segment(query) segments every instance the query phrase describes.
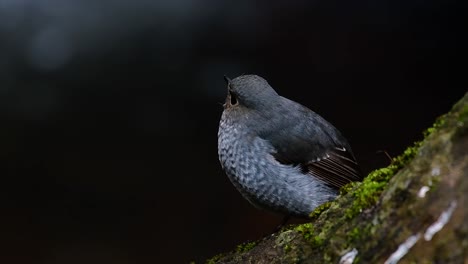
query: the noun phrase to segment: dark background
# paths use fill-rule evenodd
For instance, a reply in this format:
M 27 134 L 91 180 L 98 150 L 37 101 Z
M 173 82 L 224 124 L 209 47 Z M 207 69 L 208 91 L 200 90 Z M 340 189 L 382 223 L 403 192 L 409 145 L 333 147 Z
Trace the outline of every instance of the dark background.
M 387 159 L 376 151 L 385 150 L 394 157 L 415 140 L 421 139 L 421 132 L 466 92 L 466 60 L 462 59 L 463 11 L 454 1 L 239 1 L 225 2 L 209 0 L 144 1 L 0 0 L 0 164 L 2 172 L 0 187 L 0 219 L 1 263 L 183 263 L 192 260 L 201 261 L 210 256 L 231 249 L 240 242 L 257 239 L 274 229 L 281 217 L 257 210 L 244 201 L 221 170 L 217 155 L 217 129 L 226 90 L 222 75 L 234 77 L 247 72 L 264 76 L 280 94 L 308 106 L 338 127 L 350 142 L 365 172 L 388 163 Z

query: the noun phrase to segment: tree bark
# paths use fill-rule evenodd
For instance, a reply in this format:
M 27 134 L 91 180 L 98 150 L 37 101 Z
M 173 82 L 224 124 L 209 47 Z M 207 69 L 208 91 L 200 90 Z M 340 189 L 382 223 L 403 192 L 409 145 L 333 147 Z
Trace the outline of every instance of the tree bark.
M 236 251 L 216 256 L 206 262 L 211 263 L 388 263 L 468 263 L 468 134 L 468 92 L 447 114 L 439 118 L 434 125 L 425 132 L 425 139 L 408 148 L 403 154 L 394 159 L 390 166 L 370 173 L 362 183 L 354 183 L 344 187 L 340 196 L 334 201 L 326 204 L 315 210 L 311 215 L 311 222 L 286 228 L 260 241 L 239 246 Z

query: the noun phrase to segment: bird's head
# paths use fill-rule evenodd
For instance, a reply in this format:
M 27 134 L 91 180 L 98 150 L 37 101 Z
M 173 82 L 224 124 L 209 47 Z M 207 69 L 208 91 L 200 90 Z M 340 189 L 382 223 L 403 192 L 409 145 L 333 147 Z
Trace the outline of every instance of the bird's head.
M 228 93 L 224 107 L 226 109 L 244 108 L 253 109 L 259 109 L 273 105 L 275 100 L 279 97 L 275 90 L 270 86 L 266 80 L 259 76 L 255 75 L 242 75 L 231 80 L 228 77 L 224 76 L 228 89 Z

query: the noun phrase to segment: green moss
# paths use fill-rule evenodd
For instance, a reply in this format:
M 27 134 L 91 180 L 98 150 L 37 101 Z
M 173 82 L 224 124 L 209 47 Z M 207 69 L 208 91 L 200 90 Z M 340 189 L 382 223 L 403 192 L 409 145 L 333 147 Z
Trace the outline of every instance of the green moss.
M 311 219 L 315 219 L 319 217 L 317 216 L 320 216 L 322 212 L 326 211 L 332 204 L 332 202 L 327 202 L 323 204 L 322 204 L 315 208 L 313 212 L 309 214 L 309 216 Z
M 423 134 L 425 138 L 427 137 L 435 131 L 444 125 L 446 121 L 446 115 L 444 115 L 439 117 L 438 117 L 434 123 L 433 126 L 427 129 L 423 132 Z M 464 107 L 467 108 L 468 108 L 468 107 Z M 467 111 L 468 113 L 468 110 Z
M 292 247 L 290 244 L 286 244 L 284 247 L 284 250 L 287 254 L 287 252 L 291 251 Z
M 314 229 L 312 223 L 304 223 L 306 224 L 301 224 L 295 227 L 294 229 L 303 235 L 304 239 L 308 240 L 312 237 L 314 233 Z
M 344 195 L 351 192 L 355 187 L 359 185 L 359 183 L 357 182 L 351 182 L 347 184 L 340 188 L 340 195 Z
M 305 240 L 309 242 L 314 246 L 321 246 L 324 242 L 324 240 L 320 234 L 316 235 L 315 234 L 315 230 L 312 224 L 313 223 L 304 223 L 306 224 L 302 224 L 295 227 L 294 230 L 298 231 L 303 236 Z
M 355 239 L 359 238 L 360 232 L 360 231 L 358 227 L 353 228 L 351 231 L 350 231 L 348 235 L 350 236 L 348 237 L 352 240 L 356 240 Z
M 349 188 L 355 188 L 352 193 L 353 199 L 354 199 L 352 205 L 346 209 L 345 214 L 346 218 L 349 219 L 353 218 L 365 209 L 369 208 L 376 204 L 379 199 L 380 195 L 385 188 L 388 182 L 395 173 L 413 159 L 422 143 L 417 141 L 413 146 L 409 147 L 400 155 L 392 159 L 392 163 L 387 167 L 373 171 L 364 179 L 362 183 L 357 183 L 352 187 L 346 187 Z
M 364 179 L 361 185 L 352 193 L 353 199 L 352 205 L 346 209 L 345 214 L 346 218 L 350 219 L 357 215 L 364 209 L 368 208 L 373 205 L 377 202 L 388 181 L 395 171 L 387 168 L 376 170 L 370 173 L 368 177 Z
M 296 233 L 297 234 L 294 230 L 287 230 L 289 231 L 280 232 L 280 233 L 276 239 L 276 245 L 280 247 L 283 247 L 283 249 L 285 252 L 289 252 L 296 249 L 296 245 L 295 245 L 291 242 L 297 237 Z
M 324 239 L 321 235 L 316 235 L 318 236 L 313 236 L 310 242 L 313 243 L 311 244 L 318 247 L 323 245 L 325 240 Z
M 368 176 L 364 178 L 363 182 L 352 182 L 344 186 L 340 190 L 340 195 L 343 196 L 349 193 L 353 196 L 353 202 L 345 211 L 345 217 L 349 219 L 353 218 L 365 209 L 371 207 L 377 203 L 381 194 L 385 188 L 388 182 L 394 174 L 414 158 L 423 142 L 419 141 L 412 146 L 407 148 L 402 154 L 392 159 L 392 163 L 387 167 L 375 170 L 368 174 Z M 427 137 L 437 129 L 444 125 L 445 121 L 444 117 L 440 117 L 431 128 L 427 129 L 424 133 L 425 137 Z M 315 219 L 324 211 L 330 207 L 332 203 L 327 203 L 316 208 L 310 215 L 311 218 Z
M 465 124 L 468 123 L 468 103 L 466 103 L 462 106 L 459 106 L 463 109 L 459 112 L 458 118 L 457 116 L 457 126 L 459 126 L 459 128 L 456 133 L 456 137 L 461 136 L 468 134 L 468 126 Z
M 257 245 L 257 242 L 246 242 L 248 243 L 244 243 L 237 246 L 236 251 L 238 253 L 243 253 L 249 251 Z
M 224 254 L 219 254 L 209 259 L 204 263 L 209 264 L 214 264 L 218 262 L 219 260 L 223 258 L 227 255 L 234 253 L 238 253 L 238 254 L 247 252 L 249 251 L 257 245 L 257 242 L 255 241 L 253 242 L 249 242 L 243 243 L 237 246 L 235 251 L 231 251 L 230 253 Z
M 458 121 L 463 122 L 467 121 L 468 117 L 468 104 L 466 104 L 462 107 L 464 108 L 460 111 L 458 118 Z
M 222 258 L 224 257 L 224 254 L 220 254 L 216 255 L 206 261 L 206 264 L 216 264 L 216 262 L 217 262 Z
M 358 243 L 362 241 L 362 239 L 367 237 L 371 237 L 372 230 L 372 226 L 371 224 L 367 224 L 367 225 L 359 227 L 355 227 L 349 231 L 347 235 L 348 237 L 347 245 L 352 245 L 358 242 Z

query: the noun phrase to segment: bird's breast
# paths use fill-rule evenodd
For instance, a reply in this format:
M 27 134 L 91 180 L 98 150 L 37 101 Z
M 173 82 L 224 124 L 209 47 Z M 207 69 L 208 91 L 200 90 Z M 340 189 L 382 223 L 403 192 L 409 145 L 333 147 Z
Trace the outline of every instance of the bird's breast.
M 261 178 L 264 176 L 259 170 L 260 155 L 264 150 L 257 144 L 255 144 L 255 136 L 247 130 L 248 129 L 238 124 L 221 119 L 218 135 L 218 153 L 221 164 L 228 176 L 235 185 L 240 185 L 245 188 L 246 188 L 252 184 L 253 178 Z

